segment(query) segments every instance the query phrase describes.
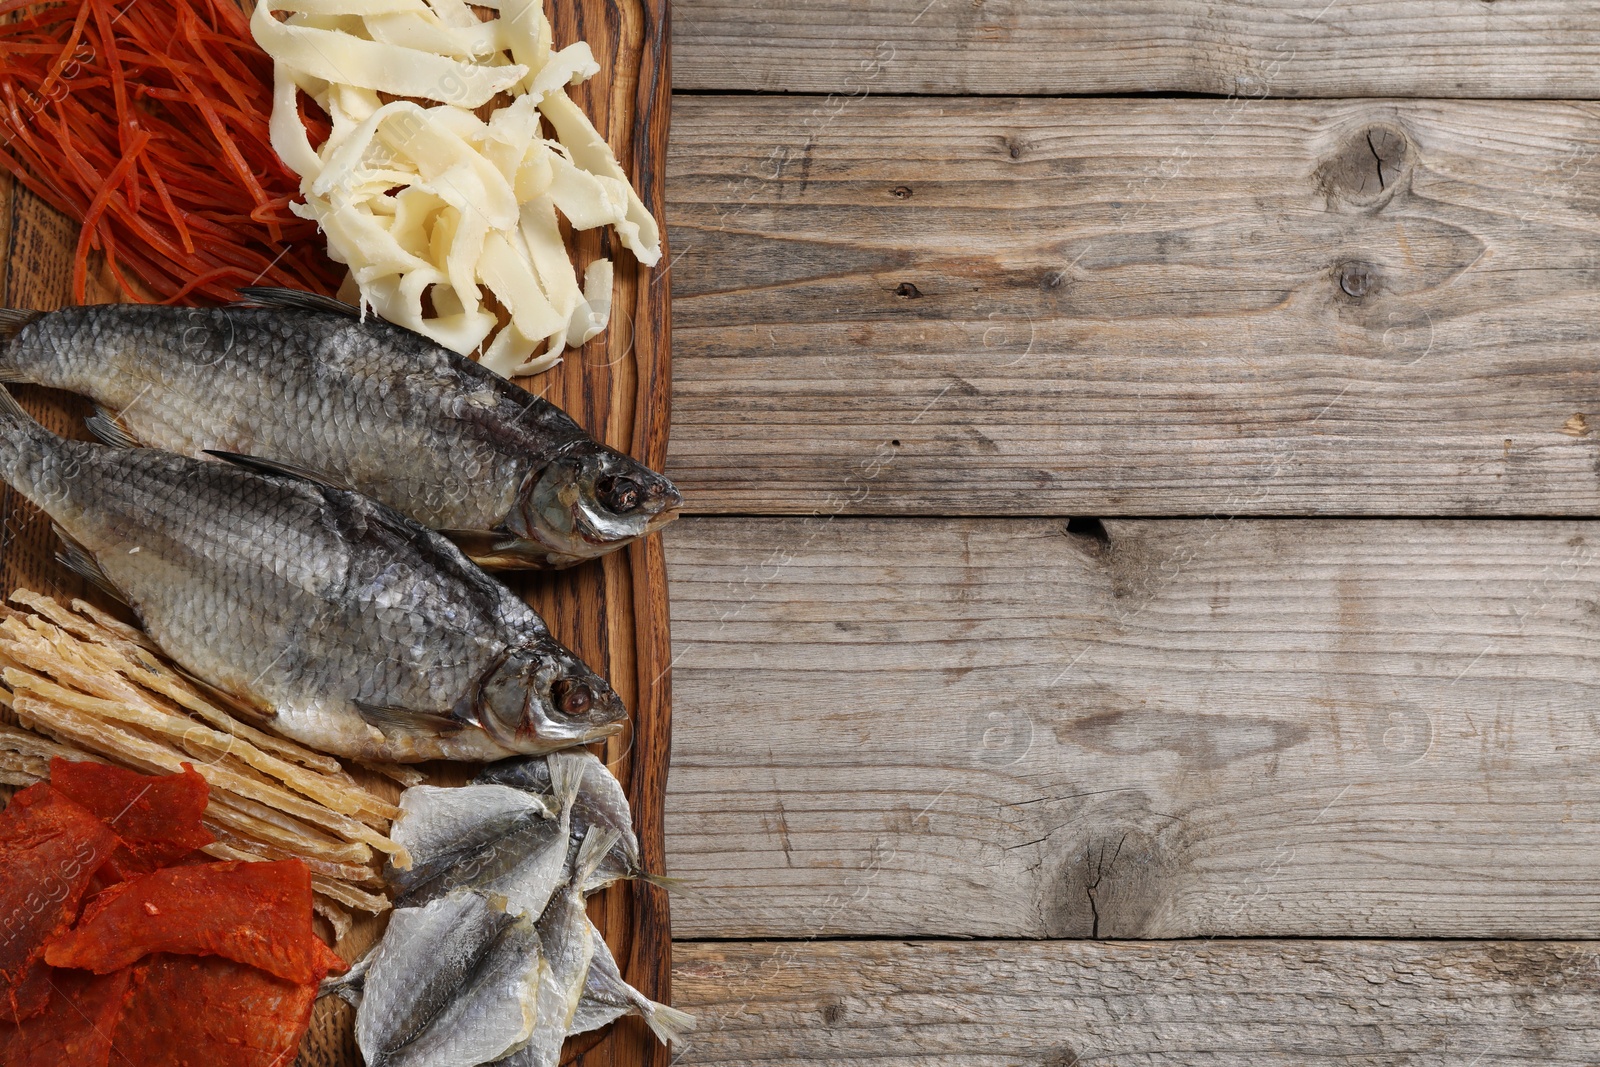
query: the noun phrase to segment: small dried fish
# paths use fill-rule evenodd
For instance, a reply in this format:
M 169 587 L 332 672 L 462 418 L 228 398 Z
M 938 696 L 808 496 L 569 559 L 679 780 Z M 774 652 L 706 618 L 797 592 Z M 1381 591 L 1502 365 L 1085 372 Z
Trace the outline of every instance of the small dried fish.
M 668 888 L 677 888 L 682 884 L 675 880 L 646 872 L 643 867 L 629 803 L 621 784 L 600 759 L 588 751 L 575 750 L 562 754 L 563 758 L 581 761 L 582 779 L 573 807 L 570 830 L 574 849 L 591 828 L 610 830 L 617 834 L 616 842 L 584 887 L 585 893 L 592 893 L 621 879 L 639 879 Z M 474 779 L 474 784 L 493 784 L 507 786 L 541 796 L 551 795 L 550 769 L 545 757 L 527 757 L 506 760 L 490 765 Z
M 694 1030 L 697 1022 L 692 1014 L 651 1000 L 625 981 L 608 946 L 596 930 L 593 935 L 594 951 L 580 1000 L 568 1031 L 568 1036 L 592 1031 L 626 1015 L 639 1015 L 663 1044 L 680 1042 L 684 1034 Z
M 419 858 L 417 870 L 445 861 L 422 885 L 439 893 L 415 907 L 403 897 L 380 944 L 341 978 L 323 984 L 323 993 L 337 993 L 358 1006 L 357 1037 L 367 1062 L 374 1067 L 472 1067 L 492 1060 L 510 1067 L 550 1067 L 558 1062 L 565 1036 L 600 1027 L 625 1014 L 639 1014 L 664 1043 L 694 1028 L 694 1017 L 650 1000 L 624 982 L 614 958 L 585 912 L 585 888 L 617 846 L 617 831 L 593 827 L 572 851 L 565 831 L 585 762 L 568 753 L 550 759 L 551 782 L 562 802 L 553 817 L 541 798 L 496 784 L 471 785 L 455 789 L 416 787 L 403 796 L 394 834 Z M 534 825 L 547 829 L 536 863 L 508 861 L 493 846 L 492 829 L 504 827 L 508 818 L 515 821 L 511 837 Z M 554 858 L 556 892 L 545 891 L 544 862 Z M 458 830 L 469 844 L 456 849 L 450 835 Z M 474 857 L 489 857 L 476 873 Z M 391 871 L 391 878 L 404 879 L 411 872 Z
M 584 887 L 584 893 L 593 893 L 623 878 L 633 878 L 669 889 L 682 889 L 683 881 L 648 872 L 638 852 L 638 838 L 634 831 L 634 814 L 620 783 L 595 753 L 575 749 L 561 755 L 582 762 L 582 783 L 573 804 L 573 851 L 591 828 L 616 831 L 616 843 Z M 525 757 L 491 763 L 473 780 L 474 784 L 505 785 L 544 797 L 550 796 L 550 769 L 545 757 Z
M 562 1046 L 576 1014 L 599 939 L 598 931 L 586 917 L 583 887 L 617 839 L 614 831 L 596 829 L 586 837 L 578 853 L 577 862 L 565 886 L 553 898 L 536 925 L 544 960 L 534 1004 L 534 1024 L 527 1041 L 496 1062 L 502 1067 L 559 1067 Z
M 400 799 L 401 815 L 391 830 L 394 840 L 409 851 L 413 863 L 409 870 L 390 867 L 389 877 L 401 890 L 398 906 L 417 905 L 466 887 L 505 901 L 504 909 L 512 915 L 538 917 L 562 882 L 568 850 L 573 804 L 583 777 L 584 764 L 578 753 L 554 753 L 549 762 L 553 790 L 550 802 L 500 785 L 471 785 L 450 789 L 421 786 L 406 791 Z
M 368 1067 L 479 1067 L 526 1043 L 536 1030 L 536 1005 L 549 969 L 534 918 L 509 916 L 481 893 L 465 888 L 420 907 L 396 909 L 382 941 L 343 977 L 323 983 L 320 994 L 337 993 L 357 1005 L 356 1037 Z
M 428 1026 L 412 1040 L 383 1061 L 369 1061 L 369 1067 L 478 1067 L 527 1039 L 536 1026 L 532 1007 L 547 970 L 540 944 L 540 937 L 531 918 L 514 919 L 493 941 L 477 967 Z

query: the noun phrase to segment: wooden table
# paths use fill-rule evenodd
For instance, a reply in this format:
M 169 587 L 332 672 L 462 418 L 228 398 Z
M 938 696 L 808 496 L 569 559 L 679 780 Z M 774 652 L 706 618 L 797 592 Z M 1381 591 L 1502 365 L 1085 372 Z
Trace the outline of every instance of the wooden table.
M 1567 0 L 1233 0 L 796 0 L 780 5 L 681 0 L 674 7 L 674 113 L 668 183 L 675 332 L 672 470 L 695 513 L 668 532 L 677 712 L 666 821 L 670 873 L 699 882 L 673 902 L 675 1000 L 704 1017 L 685 1064 L 1550 1065 L 1600 1061 L 1600 289 L 1600 4 Z

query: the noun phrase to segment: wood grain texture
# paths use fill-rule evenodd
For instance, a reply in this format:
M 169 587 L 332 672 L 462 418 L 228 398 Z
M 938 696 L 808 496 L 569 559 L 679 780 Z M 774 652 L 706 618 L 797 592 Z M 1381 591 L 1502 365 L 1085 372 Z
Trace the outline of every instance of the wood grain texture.
M 1544 1067 L 1594 1064 L 1600 1020 L 1600 960 L 1592 943 L 1286 941 L 1282 942 L 1072 943 L 901 943 L 679 944 L 676 981 L 681 1001 L 705 1017 L 704 1031 L 680 1063 L 697 1067 L 745 1065 L 1007 1067 L 1396 1067 Z
M 1593 356 L 1600 339 L 1600 111 L 1586 103 L 1348 101 L 1232 103 L 1202 100 L 859 100 L 842 106 L 814 98 L 678 98 L 669 170 L 679 353 L 671 469 L 699 513 L 1187 515 L 1231 514 L 1580 515 L 1600 512 L 1600 381 Z
M 699 883 L 675 903 L 674 926 L 683 937 L 1395 937 L 1590 938 L 1600 936 L 1600 711 L 1600 524 L 1570 521 L 1114 521 L 1070 533 L 1059 520 L 684 519 L 668 534 L 678 701 L 667 825 L 669 872 Z
M 601 581 L 594 598 L 570 596 L 565 576 L 534 579 L 529 592 L 556 632 L 584 633 L 588 641 L 570 646 L 590 663 L 600 662 L 632 712 L 632 731 L 607 742 L 603 756 L 627 789 L 645 863 L 663 870 L 662 818 L 670 743 L 670 651 L 667 575 L 658 536 L 606 557 L 601 567 L 580 568 Z M 610 329 L 547 375 L 526 383 L 574 415 L 594 436 L 659 470 L 665 463 L 671 410 L 670 291 L 663 268 L 642 269 L 606 230 L 576 235 L 580 263 L 595 253 L 612 257 L 619 265 Z M 589 0 L 583 3 L 549 5 L 557 42 L 587 41 L 601 66 L 599 73 L 573 94 L 615 151 L 647 207 L 664 218 L 664 178 L 670 114 L 669 0 Z M 671 932 L 666 892 L 637 882 L 620 884 L 598 895 L 589 907 L 628 981 L 654 1000 L 670 1002 Z M 669 1054 L 635 1018 L 572 1041 L 563 1060 L 586 1067 L 667 1067 Z
M 632 711 L 632 730 L 607 744 L 602 754 L 629 792 L 646 865 L 663 869 L 661 817 L 669 751 L 670 711 L 670 649 L 665 568 L 657 537 L 591 566 L 521 581 L 520 590 L 542 611 L 557 636 L 609 679 Z M 573 240 L 581 263 L 603 253 L 618 262 L 611 328 L 553 371 L 524 383 L 563 407 L 598 438 L 659 468 L 664 464 L 670 416 L 669 290 L 661 270 L 645 270 L 607 234 L 589 231 Z M 662 217 L 665 149 L 670 119 L 667 0 L 597 0 L 555 6 L 556 42 L 588 41 L 602 70 L 592 81 L 572 92 L 614 148 L 646 204 Z M 53 309 L 68 301 L 71 259 L 77 228 L 6 178 L 2 184 L 5 306 Z M 596 896 L 589 906 L 629 981 L 655 999 L 669 1001 L 671 933 L 665 892 L 640 884 L 615 887 Z M 0 566 L 6 590 L 23 584 L 65 595 L 84 595 L 83 584 L 53 562 L 56 547 L 49 522 L 7 488 L 0 497 Z M 668 1055 L 636 1019 L 572 1041 L 565 1061 L 589 1067 L 665 1067 Z M 351 1035 L 351 1011 L 336 998 L 323 998 L 297 1064 L 301 1067 L 356 1067 L 362 1062 Z M 21 388 L 18 395 L 51 429 L 81 437 L 88 404 L 59 393 Z M 351 959 L 379 936 L 383 921 L 367 919 L 338 948 Z M 460 783 L 471 770 L 437 766 L 435 781 Z M 103 282 L 91 288 L 91 302 L 116 299 L 115 291 Z
M 881 93 L 950 94 L 1086 94 L 1184 91 L 1254 98 L 1269 96 L 1600 97 L 1600 11 L 1593 4 L 1556 0 L 1390 0 L 979 0 L 812 0 L 755 7 L 737 0 L 679 0 L 678 83 L 682 89 L 832 93 L 848 98 Z
M 0 171 L 0 218 L 4 218 L 3 306 L 52 310 L 70 302 L 71 255 L 76 244 L 77 227 Z M 0 581 L 4 586 L 1 596 L 20 586 L 28 586 L 62 598 L 85 597 L 104 607 L 113 607 L 86 582 L 53 561 L 58 546 L 48 519 L 6 484 L 0 482 Z M 13 387 L 18 398 L 47 428 L 70 437 L 88 438 L 83 421 L 93 407 L 80 399 L 27 386 Z M 111 301 L 111 292 L 94 276 L 88 278 L 91 297 Z

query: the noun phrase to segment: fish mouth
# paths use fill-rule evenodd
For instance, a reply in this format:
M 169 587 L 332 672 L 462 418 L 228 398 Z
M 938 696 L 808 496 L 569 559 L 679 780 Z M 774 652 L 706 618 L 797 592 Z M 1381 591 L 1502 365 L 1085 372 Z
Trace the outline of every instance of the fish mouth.
M 658 532 L 663 528 L 680 517 L 682 510 L 680 505 L 660 513 L 652 518 L 641 536 L 646 536 Z
M 625 726 L 625 721 L 619 720 L 605 724 L 588 727 L 581 730 L 574 731 L 571 739 L 575 745 L 586 745 L 609 738 L 622 732 Z
M 506 536 L 482 551 L 463 547 L 473 562 L 486 570 L 543 569 L 560 569 L 595 559 L 641 538 L 652 535 L 680 517 L 682 499 L 674 489 L 672 505 L 652 515 L 640 526 L 623 527 L 610 517 L 592 514 L 582 501 L 574 501 L 569 508 L 572 534 L 564 535 L 551 530 L 536 529 L 531 536 Z
M 658 509 L 648 520 L 645 531 L 646 534 L 655 532 L 680 516 L 684 503 L 683 495 L 676 486 L 669 482 L 664 487 Z
M 621 732 L 626 725 L 627 713 L 619 698 L 612 695 L 605 708 L 594 712 L 590 720 L 582 722 L 565 722 L 553 720 L 541 712 L 537 714 L 535 721 L 517 731 L 517 739 L 542 750 L 585 745 L 603 740 Z

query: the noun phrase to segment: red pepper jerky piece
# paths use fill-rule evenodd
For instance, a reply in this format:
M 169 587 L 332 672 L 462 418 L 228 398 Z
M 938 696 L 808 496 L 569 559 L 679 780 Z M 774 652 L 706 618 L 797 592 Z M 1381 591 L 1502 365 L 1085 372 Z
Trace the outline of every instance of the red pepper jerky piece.
M 44 782 L 18 792 L 0 816 L 0 1018 L 18 1019 L 38 1006 L 38 990 L 32 989 L 27 1004 L 17 997 L 44 952 L 46 943 L 70 926 L 92 877 L 120 843 L 115 834 L 90 812 Z
M 304 983 L 286 981 L 255 968 L 215 956 L 203 957 L 157 954 L 139 967 L 142 973 L 115 1032 L 113 1063 L 157 1067 L 290 1067 L 309 1024 L 320 976 Z
M 47 1009 L 51 991 L 51 976 L 54 970 L 40 961 L 36 961 L 29 969 L 22 980 L 11 992 L 6 1003 L 0 1004 L 0 1022 L 16 1024 L 37 1015 Z
M 132 971 L 124 970 L 98 976 L 81 971 L 55 971 L 39 968 L 47 976 L 48 1004 L 43 1012 L 18 1025 L 0 1025 L 0 1063 L 12 1067 L 107 1067 L 116 1027 L 130 989 Z
M 313 967 L 322 975 L 318 979 L 318 984 L 330 974 L 342 974 L 351 966 L 320 938 L 313 933 Z
M 109 765 L 56 758 L 51 763 L 49 784 L 103 820 L 126 845 L 112 857 L 113 875 L 121 880 L 168 866 L 214 841 L 214 836 L 201 825 L 209 794 L 207 782 L 186 763 L 181 773 L 153 776 Z
M 227 862 L 175 867 L 148 874 L 114 888 L 115 897 L 108 902 L 92 901 L 78 927 L 49 944 L 45 958 L 52 966 L 80 968 L 106 974 L 156 952 L 220 956 L 261 969 L 292 982 L 314 981 L 313 975 L 326 970 L 324 948 L 312 928 L 312 894 L 309 870 L 299 859 L 274 862 Z

